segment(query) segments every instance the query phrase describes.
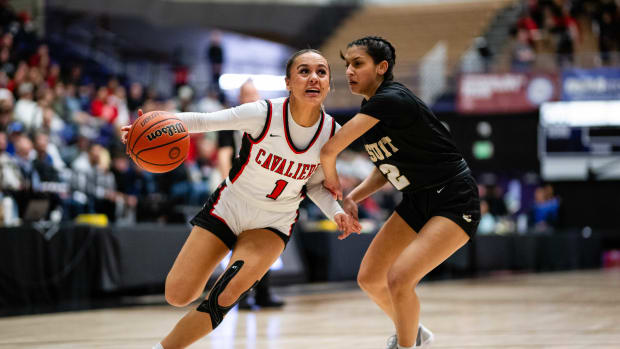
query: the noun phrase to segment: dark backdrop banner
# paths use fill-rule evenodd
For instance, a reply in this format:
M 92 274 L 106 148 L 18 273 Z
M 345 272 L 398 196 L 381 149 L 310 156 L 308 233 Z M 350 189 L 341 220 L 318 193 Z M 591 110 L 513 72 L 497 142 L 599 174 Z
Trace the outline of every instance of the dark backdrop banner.
M 48 306 L 95 297 L 107 286 L 120 283 L 119 254 L 119 245 L 108 230 L 84 226 L 61 226 L 54 235 L 46 237 L 47 228 L 29 226 L 31 227 L 5 228 L 0 231 L 0 314 L 10 309 L 27 307 L 33 305 Z
M 119 302 L 123 295 L 163 294 L 166 277 L 191 230 L 191 226 L 186 224 L 143 224 L 122 227 L 114 226 L 104 228 L 69 224 L 58 226 L 38 224 L 13 228 L 0 228 L 0 316 L 9 315 L 125 305 Z M 275 284 L 299 283 L 307 281 L 305 265 L 300 255 L 295 232 L 282 256 L 282 265 L 271 273 Z M 216 268 L 211 281 L 218 277 L 223 270 L 221 265 Z

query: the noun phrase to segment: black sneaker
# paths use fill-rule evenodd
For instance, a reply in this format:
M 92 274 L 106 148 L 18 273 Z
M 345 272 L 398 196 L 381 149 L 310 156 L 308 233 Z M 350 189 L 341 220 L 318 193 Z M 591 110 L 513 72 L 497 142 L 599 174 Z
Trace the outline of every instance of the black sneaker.
M 264 298 L 256 298 L 255 304 L 260 307 L 263 308 L 279 308 L 284 306 L 285 302 L 282 300 L 272 295 L 272 296 Z
M 238 303 L 238 309 L 241 310 L 252 310 L 254 307 L 255 302 L 253 297 L 247 295 L 241 299 Z

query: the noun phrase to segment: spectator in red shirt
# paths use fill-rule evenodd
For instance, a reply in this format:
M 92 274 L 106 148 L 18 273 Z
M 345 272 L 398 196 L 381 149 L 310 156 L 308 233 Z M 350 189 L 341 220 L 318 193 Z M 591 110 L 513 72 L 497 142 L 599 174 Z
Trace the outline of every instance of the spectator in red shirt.
M 107 87 L 103 86 L 97 90 L 96 96 L 91 103 L 91 114 L 96 117 L 102 118 L 104 120 L 109 124 L 113 124 L 118 115 L 118 111 L 116 107 L 109 104 L 108 99 L 109 96 Z

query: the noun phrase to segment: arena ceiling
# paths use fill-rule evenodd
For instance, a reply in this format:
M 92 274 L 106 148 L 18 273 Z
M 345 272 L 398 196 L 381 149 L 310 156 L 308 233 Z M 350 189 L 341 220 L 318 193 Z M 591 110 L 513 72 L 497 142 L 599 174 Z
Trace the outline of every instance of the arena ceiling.
M 56 11 L 61 10 L 68 12 L 135 18 L 163 26 L 204 27 L 231 31 L 263 38 L 296 47 L 318 47 L 325 36 L 357 7 L 357 1 L 254 1 L 250 2 L 234 1 L 178 0 L 117 0 L 95 1 L 71 0 L 47 0 L 46 6 Z

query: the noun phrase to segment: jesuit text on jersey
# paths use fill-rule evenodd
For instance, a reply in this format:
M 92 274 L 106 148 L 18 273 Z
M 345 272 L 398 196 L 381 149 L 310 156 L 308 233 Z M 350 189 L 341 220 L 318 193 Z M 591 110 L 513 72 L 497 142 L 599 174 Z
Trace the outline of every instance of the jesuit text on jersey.
M 365 148 L 369 155 L 371 161 L 376 162 L 391 157 L 393 153 L 396 153 L 399 149 L 392 144 L 391 138 L 386 136 L 381 138 L 378 142 L 367 144 L 365 144 Z

